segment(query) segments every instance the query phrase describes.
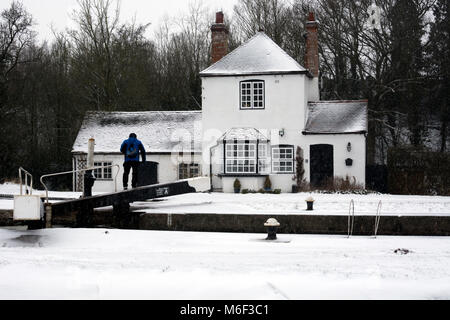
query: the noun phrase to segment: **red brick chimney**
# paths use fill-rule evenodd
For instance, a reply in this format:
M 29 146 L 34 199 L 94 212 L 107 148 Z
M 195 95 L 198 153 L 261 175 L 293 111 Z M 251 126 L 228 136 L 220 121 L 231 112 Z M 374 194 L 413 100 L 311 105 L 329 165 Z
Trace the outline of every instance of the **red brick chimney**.
M 309 70 L 314 77 L 319 77 L 319 63 L 318 40 L 318 27 L 319 23 L 315 20 L 314 13 L 310 12 L 308 17 L 308 21 L 306 23 L 306 50 L 304 59 L 305 59 L 304 63 L 304 67 Z
M 211 54 L 211 62 L 214 63 L 218 61 L 228 53 L 228 34 L 229 32 L 227 27 L 224 23 L 224 15 L 221 11 L 216 13 L 216 21 L 211 27 L 211 32 L 212 40 L 211 47 L 212 45 Z

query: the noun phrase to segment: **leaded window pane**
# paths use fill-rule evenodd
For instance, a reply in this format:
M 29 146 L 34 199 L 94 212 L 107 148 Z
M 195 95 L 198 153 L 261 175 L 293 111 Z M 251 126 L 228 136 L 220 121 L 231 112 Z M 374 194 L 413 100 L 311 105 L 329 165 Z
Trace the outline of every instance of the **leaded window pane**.
M 250 143 L 237 142 L 235 143 L 226 143 L 226 155 L 225 164 L 226 173 L 256 173 L 256 144 Z M 230 151 L 233 150 L 233 152 Z
M 293 155 L 293 147 L 274 147 L 272 150 L 272 171 L 275 173 L 292 173 L 293 171 L 293 160 L 294 162 Z
M 248 109 L 264 109 L 264 81 L 257 81 L 251 80 L 253 81 L 241 82 L 241 108 Z

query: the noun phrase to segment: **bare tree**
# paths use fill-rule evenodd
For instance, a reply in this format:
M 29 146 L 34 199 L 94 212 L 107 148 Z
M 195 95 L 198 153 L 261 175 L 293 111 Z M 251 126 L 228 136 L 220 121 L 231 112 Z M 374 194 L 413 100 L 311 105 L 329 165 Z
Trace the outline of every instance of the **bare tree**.
M 241 0 L 235 5 L 234 10 L 236 28 L 242 39 L 246 39 L 252 36 L 261 29 L 272 38 L 275 42 L 281 46 L 283 46 L 284 42 L 292 40 L 287 38 L 289 35 L 285 32 L 288 19 L 288 8 L 285 2 L 277 0 Z
M 109 110 L 114 109 L 115 96 L 117 95 L 118 91 L 115 75 L 117 70 L 113 58 L 113 47 L 114 37 L 119 27 L 120 1 L 118 1 L 113 9 L 113 0 L 79 0 L 79 10 L 73 13 L 73 18 L 78 28 L 68 32 L 73 48 L 73 58 L 74 67 L 78 70 L 81 83 L 85 84 L 83 90 L 86 98 L 90 104 L 96 106 L 96 110 L 105 109 Z
M 0 148 L 6 152 L 0 153 L 0 167 L 7 172 L 0 175 L 0 178 L 10 171 L 14 162 L 13 155 L 14 149 L 18 147 L 8 139 L 8 132 L 10 132 L 12 124 L 11 119 L 18 111 L 17 106 L 10 101 L 9 96 L 12 72 L 20 65 L 29 61 L 23 52 L 34 43 L 35 34 L 32 29 L 33 21 L 31 16 L 20 2 L 12 1 L 10 8 L 2 11 L 0 17 L 0 116 L 0 135 L 5 138 L 0 139 Z

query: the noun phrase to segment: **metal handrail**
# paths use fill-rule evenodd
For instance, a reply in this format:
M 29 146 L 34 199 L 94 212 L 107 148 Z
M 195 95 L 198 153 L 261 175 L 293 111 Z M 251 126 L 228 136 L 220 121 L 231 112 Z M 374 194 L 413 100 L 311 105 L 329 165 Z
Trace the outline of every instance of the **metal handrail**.
M 348 238 L 352 235 L 353 231 L 354 223 L 354 203 L 353 198 L 350 202 L 349 208 L 348 223 Z
M 376 238 L 379 225 L 381 214 L 382 201 L 380 200 L 378 204 L 377 211 L 375 219 L 375 223 L 374 236 Z
M 48 177 L 61 175 L 73 173 L 82 172 L 98 169 L 114 167 L 117 167 L 118 169 L 114 179 L 115 192 L 117 192 L 117 177 L 119 173 L 120 169 L 120 166 L 116 164 L 117 165 L 113 165 L 94 167 L 90 168 L 80 169 L 69 171 L 51 174 L 49 174 L 41 176 L 40 181 L 43 186 L 44 186 L 46 193 L 46 202 L 48 205 L 48 189 L 46 185 L 44 184 L 43 179 Z
M 22 172 L 26 173 L 25 174 L 25 190 L 26 194 L 29 194 L 32 195 L 33 178 L 31 174 L 26 170 L 24 168 L 20 167 L 19 170 L 20 188 L 20 195 L 22 195 L 23 194 L 22 189 L 23 191 L 22 184 L 23 186 L 22 179 Z M 28 181 L 28 176 L 30 176 L 30 186 L 28 186 Z M 28 192 L 28 187 L 30 191 Z

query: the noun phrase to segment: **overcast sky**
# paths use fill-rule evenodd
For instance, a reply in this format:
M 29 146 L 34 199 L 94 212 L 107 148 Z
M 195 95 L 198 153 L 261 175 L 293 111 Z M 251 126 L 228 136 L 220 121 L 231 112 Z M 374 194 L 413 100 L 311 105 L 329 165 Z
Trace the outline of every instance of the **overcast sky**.
M 27 10 L 33 17 L 36 24 L 34 28 L 38 33 L 38 40 L 52 40 L 53 36 L 51 26 L 58 31 L 62 31 L 67 27 L 71 25 L 71 20 L 70 15 L 74 9 L 78 8 L 77 0 L 21 0 Z M 121 21 L 130 21 L 135 15 L 137 23 L 151 23 L 149 30 L 149 35 L 158 25 L 165 14 L 171 17 L 175 16 L 179 13 L 187 12 L 189 0 L 121 0 Z M 238 0 L 203 0 L 204 5 L 215 11 L 223 10 L 227 13 L 231 13 L 234 5 Z M 0 0 L 0 11 L 2 11 L 10 6 L 12 0 Z

